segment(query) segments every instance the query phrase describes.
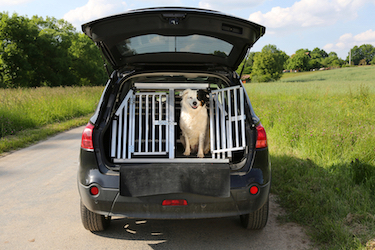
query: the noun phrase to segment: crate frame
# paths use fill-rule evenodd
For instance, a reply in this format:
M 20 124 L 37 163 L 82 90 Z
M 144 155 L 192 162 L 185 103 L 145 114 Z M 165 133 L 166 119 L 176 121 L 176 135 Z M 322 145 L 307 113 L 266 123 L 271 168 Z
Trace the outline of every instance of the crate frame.
M 194 162 L 229 163 L 232 156 L 232 151 L 242 150 L 246 149 L 245 126 L 246 117 L 245 112 L 245 94 L 242 85 L 209 91 L 209 117 L 211 157 L 200 158 L 194 157 L 175 157 L 175 149 L 177 141 L 174 140 L 176 131 L 177 121 L 175 121 L 175 93 L 187 89 L 209 89 L 209 83 L 135 83 L 133 88 L 129 91 L 115 113 L 115 117 L 112 122 L 111 129 L 111 141 L 110 156 L 114 163 L 147 163 L 151 162 L 160 163 L 181 163 Z

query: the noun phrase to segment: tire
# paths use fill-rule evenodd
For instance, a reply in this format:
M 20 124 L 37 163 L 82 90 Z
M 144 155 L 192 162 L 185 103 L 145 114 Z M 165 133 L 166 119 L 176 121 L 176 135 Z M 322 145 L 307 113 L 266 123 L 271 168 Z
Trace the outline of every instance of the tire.
M 80 202 L 81 218 L 84 228 L 92 232 L 96 232 L 103 231 L 109 227 L 111 219 L 111 217 L 108 217 L 89 211 L 83 204 L 81 200 Z
M 262 229 L 266 226 L 268 220 L 269 208 L 269 200 L 267 197 L 267 200 L 265 204 L 259 209 L 258 210 L 248 214 L 242 215 L 240 215 L 240 220 L 243 227 L 247 229 L 257 230 Z

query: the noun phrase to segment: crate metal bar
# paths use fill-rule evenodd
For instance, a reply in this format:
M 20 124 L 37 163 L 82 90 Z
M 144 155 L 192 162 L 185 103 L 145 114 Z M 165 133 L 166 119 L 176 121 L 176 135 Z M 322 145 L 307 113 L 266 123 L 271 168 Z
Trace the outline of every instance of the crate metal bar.
M 138 152 L 142 152 L 141 151 L 142 130 L 143 126 L 142 125 L 142 94 L 138 94 L 135 96 L 138 96 L 138 118 L 139 122 L 138 127 L 141 128 L 137 131 L 139 131 L 138 142 Z
M 177 158 L 173 159 L 165 158 L 133 158 L 131 159 L 113 159 L 114 163 L 143 163 L 152 161 L 154 163 L 229 163 L 229 159 L 222 159 L 202 158 Z
M 150 95 L 146 94 L 146 103 L 145 120 L 145 129 L 146 127 L 145 136 L 145 152 L 148 152 L 148 141 L 149 125 L 148 121 L 149 119 L 149 96 Z
M 226 140 L 226 129 L 227 131 L 225 119 L 226 118 L 225 105 L 225 91 L 222 91 L 221 97 L 222 101 L 221 106 L 221 131 L 222 141 L 221 148 L 223 149 L 227 149 Z M 225 158 L 225 153 L 223 153 L 222 156 L 222 158 Z M 228 139 L 230 139 L 229 137 Z
M 178 90 L 193 89 L 205 89 L 209 88 L 209 83 L 185 83 L 187 84 L 181 83 L 135 83 L 134 85 L 136 89 L 155 90 L 160 90 L 173 89 L 174 91 Z
M 219 153 L 227 153 L 227 152 L 229 149 L 217 149 L 216 152 Z M 244 149 L 244 147 L 240 146 L 242 147 L 235 147 L 230 149 L 231 150 L 233 151 L 240 150 Z
M 135 139 L 135 96 L 132 95 L 132 97 L 130 100 L 130 105 L 131 105 L 129 117 L 130 129 L 129 128 L 130 133 L 129 142 L 128 155 L 128 159 L 132 158 L 131 157 L 131 155 L 134 151 L 135 147 L 134 143 Z
M 169 136 L 167 140 L 167 144 L 169 141 L 168 149 L 169 155 L 169 159 L 174 159 L 175 155 L 174 151 L 174 134 L 175 136 L 174 130 L 175 126 L 174 121 L 174 112 L 175 94 L 174 89 L 170 88 L 169 91 L 169 100 L 168 104 L 169 118 L 169 123 L 166 127 L 167 129 L 167 133 L 169 133 Z
M 155 124 L 155 95 L 152 95 L 152 124 Z M 154 154 L 155 150 L 155 126 L 157 125 L 153 125 L 152 128 L 152 151 Z
M 233 148 L 232 131 L 232 121 L 230 119 L 232 116 L 232 108 L 231 103 L 232 105 L 231 98 L 231 91 L 229 90 L 227 90 L 228 109 L 228 118 L 229 118 L 227 122 L 228 126 L 227 134 L 228 142 L 228 148 Z M 228 151 L 228 157 L 232 157 L 231 151 Z M 236 137 L 238 136 L 237 134 Z
M 242 117 L 246 116 L 245 115 L 244 108 L 244 90 L 243 88 L 239 88 L 240 92 L 240 105 L 241 113 L 240 113 Z M 242 142 L 242 147 L 245 147 L 246 143 L 245 138 L 245 120 L 246 118 L 242 118 L 244 119 L 241 119 Z
M 151 155 L 165 155 L 165 152 L 134 152 L 133 154 L 134 156 L 145 155 L 145 156 L 148 155 L 146 156 Z
M 125 119 L 124 124 L 124 133 L 123 138 L 122 148 L 123 150 L 121 159 L 122 158 L 126 157 L 126 148 L 128 132 L 127 128 L 128 126 L 127 118 L 128 120 L 126 113 L 127 115 L 128 106 L 128 102 L 126 102 L 126 106 L 125 104 L 122 114 L 123 114 L 123 119 Z
M 238 101 L 237 96 L 237 90 L 235 90 L 234 93 L 234 110 L 235 118 L 234 116 L 235 126 L 236 135 L 235 140 L 235 146 L 239 147 L 239 139 L 238 122 L 238 114 L 237 109 L 238 111 L 237 99 Z M 232 118 L 233 120 L 233 117 Z
M 215 142 L 214 125 L 214 111 L 213 113 L 214 108 L 213 99 L 214 97 L 212 93 L 209 93 L 209 98 L 210 106 L 211 108 L 209 109 L 210 115 L 210 144 L 211 152 L 213 152 L 215 148 Z M 216 154 L 212 153 L 212 159 L 214 159 L 216 158 Z
M 163 151 L 162 150 L 162 125 L 158 125 L 159 127 L 159 152 Z M 163 120 L 162 119 L 162 96 L 163 95 L 159 94 L 159 121 Z
M 218 112 L 219 110 L 219 95 L 218 92 L 215 96 L 215 100 L 216 100 L 215 104 L 216 118 L 216 143 L 215 151 L 212 151 L 216 154 L 216 158 L 220 158 L 220 157 L 216 152 L 216 149 L 219 149 L 220 147 L 220 131 L 219 120 L 220 112 Z

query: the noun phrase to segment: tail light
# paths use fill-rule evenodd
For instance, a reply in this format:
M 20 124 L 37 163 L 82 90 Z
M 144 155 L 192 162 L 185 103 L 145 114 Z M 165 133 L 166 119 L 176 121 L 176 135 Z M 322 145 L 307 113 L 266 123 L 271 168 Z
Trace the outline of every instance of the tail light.
M 267 141 L 266 133 L 264 127 L 260 124 L 256 127 L 257 131 L 257 136 L 256 147 L 257 149 L 266 148 L 268 146 Z
M 170 200 L 163 200 L 162 205 L 165 206 L 186 206 L 188 205 L 187 200 L 181 199 L 174 199 Z
M 88 123 L 84 129 L 83 134 L 82 132 L 81 148 L 88 150 L 93 150 L 93 143 L 92 136 L 94 125 L 93 125 L 90 123 Z
M 99 194 L 99 188 L 96 186 L 92 186 L 89 190 L 91 195 L 95 196 Z
M 256 186 L 254 185 L 252 186 L 251 186 L 249 190 L 251 195 L 255 195 L 258 194 L 259 190 L 260 189 Z

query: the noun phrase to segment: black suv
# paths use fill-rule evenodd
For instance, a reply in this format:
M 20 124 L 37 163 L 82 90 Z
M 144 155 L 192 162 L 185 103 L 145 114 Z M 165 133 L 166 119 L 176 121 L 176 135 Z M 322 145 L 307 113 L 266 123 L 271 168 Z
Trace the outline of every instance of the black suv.
M 91 231 L 100 231 L 107 228 L 113 215 L 134 218 L 166 219 L 209 218 L 239 215 L 243 226 L 250 229 L 261 229 L 267 224 L 271 178 L 271 169 L 265 131 L 254 112 L 239 76 L 235 71 L 252 46 L 265 32 L 265 27 L 249 21 L 214 11 L 190 8 L 153 8 L 136 10 L 82 24 L 82 31 L 95 42 L 113 69 L 95 113 L 83 131 L 78 176 L 78 187 L 81 198 L 81 216 L 84 227 Z M 181 94 L 185 89 L 202 90 L 207 91 L 207 106 L 210 147 L 210 152 L 202 158 L 183 155 L 184 149 L 180 139 L 181 130 L 178 123 L 181 111 Z

